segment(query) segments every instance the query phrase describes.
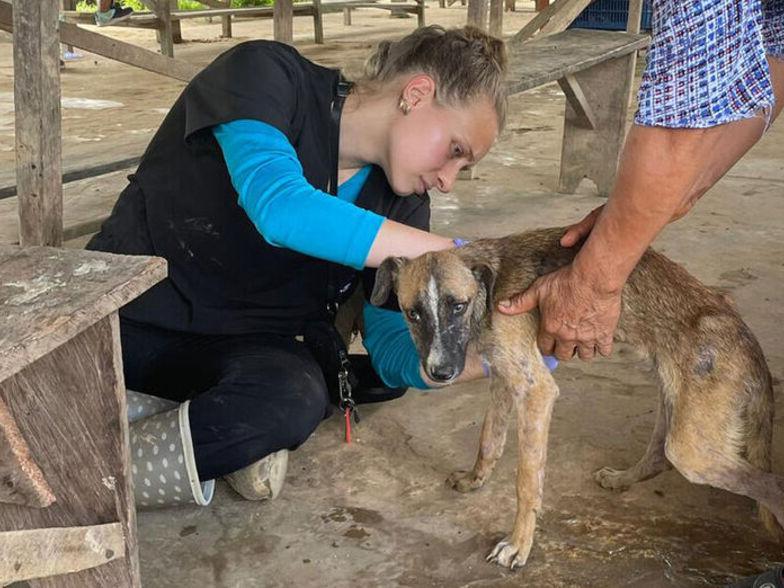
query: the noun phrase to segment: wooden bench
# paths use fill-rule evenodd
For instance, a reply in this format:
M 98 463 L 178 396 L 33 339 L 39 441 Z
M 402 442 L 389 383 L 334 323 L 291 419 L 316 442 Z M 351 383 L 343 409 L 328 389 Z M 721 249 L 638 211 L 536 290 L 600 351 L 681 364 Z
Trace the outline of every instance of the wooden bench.
M 51 248 L 0 246 L 0 584 L 68 573 L 45 585 L 70 586 L 140 586 L 134 505 L 131 484 L 127 417 L 117 310 L 166 276 L 165 261 L 158 258 L 121 256 L 88 251 Z
M 393 14 L 414 14 L 417 18 L 417 27 L 425 26 L 425 4 L 424 0 L 414 0 L 413 3 L 402 2 L 388 3 L 360 1 L 358 2 L 326 2 L 322 3 L 322 10 L 325 12 L 330 12 L 342 9 L 344 16 L 344 25 L 351 26 L 352 23 L 351 14 L 353 10 L 366 8 L 387 10 Z
M 511 44 L 509 48 L 510 67 L 507 84 L 508 93 L 512 96 L 557 80 L 566 97 L 566 101 L 560 173 L 557 188 L 558 192 L 573 193 L 584 177 L 594 181 L 600 194 L 608 195 L 613 185 L 619 157 L 623 144 L 634 69 L 634 59 L 638 50 L 647 46 L 650 36 L 633 33 L 571 29 L 560 33 L 539 37 L 521 44 Z
M 613 186 L 620 154 L 623 144 L 638 50 L 645 48 L 649 42 L 649 36 L 640 34 L 642 0 L 630 0 L 627 32 L 566 29 L 592 0 L 558 0 L 540 12 L 507 43 L 509 62 L 507 89 L 509 96 L 557 81 L 566 98 L 561 163 L 557 191 L 572 194 L 584 177 L 593 180 L 600 195 L 608 195 Z M 488 28 L 488 0 L 469 0 L 468 21 L 476 26 Z M 502 0 L 489 0 L 489 30 L 501 30 Z M 464 179 L 471 178 L 475 172 L 473 168 L 460 176 Z
M 282 24 L 277 16 L 276 6 L 270 6 L 243 8 L 212 8 L 201 10 L 174 10 L 155 12 L 138 12 L 115 26 L 124 26 L 157 30 L 162 54 L 173 57 L 173 44 L 182 40 L 178 25 L 181 20 L 201 18 L 221 18 L 224 22 L 222 36 L 231 37 L 231 21 L 232 17 L 271 19 L 276 19 L 276 28 L 275 39 L 290 43 L 286 30 L 291 30 L 290 18 L 302 16 L 314 18 L 314 41 L 318 44 L 324 43 L 320 0 L 306 3 L 294 3 L 289 0 L 278 0 L 285 10 L 290 7 L 290 14 L 284 14 Z M 78 24 L 95 24 L 93 14 L 68 10 L 62 12 L 63 19 L 67 22 Z

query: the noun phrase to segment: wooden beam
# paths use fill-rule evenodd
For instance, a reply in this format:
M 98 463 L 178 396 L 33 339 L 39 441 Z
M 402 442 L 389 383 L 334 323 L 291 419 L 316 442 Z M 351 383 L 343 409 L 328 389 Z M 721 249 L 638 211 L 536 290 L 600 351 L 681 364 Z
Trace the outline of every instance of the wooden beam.
M 280 42 L 289 44 L 293 44 L 293 4 L 292 0 L 275 0 L 273 10 L 273 24 L 274 40 Z
M 62 242 L 61 130 L 58 25 L 59 19 L 59 2 L 55 0 L 40 0 L 33 2 L 21 2 L 12 14 L 14 69 L 15 132 L 16 173 L 19 199 L 20 244 L 24 246 L 35 245 L 61 246 Z
M 105 524 L 77 527 L 58 527 L 0 532 L 0 552 L 3 556 L 0 560 L 0 584 L 2 584 L 77 572 L 93 568 L 125 556 L 123 529 L 120 523 Z
M 503 31 L 503 10 L 504 12 L 503 0 L 490 0 L 489 25 L 489 33 L 494 36 L 498 37 L 502 37 Z
M 531 37 L 539 31 L 543 34 L 552 34 L 566 30 L 578 15 L 590 4 L 592 0 L 558 0 L 537 14 L 532 20 L 510 39 L 510 43 L 519 43 L 524 41 Z
M 626 31 L 635 34 L 639 34 L 641 29 L 641 24 L 643 4 L 643 0 L 629 0 L 628 15 Z
M 550 34 L 565 31 L 575 19 L 593 0 L 558 0 L 556 4 L 561 6 L 550 18 L 546 24 L 541 27 L 541 34 Z
M 87 51 L 149 71 L 172 78 L 187 82 L 201 69 L 192 64 L 167 57 L 131 44 L 127 43 L 81 28 L 74 24 L 60 21 L 60 38 L 61 42 L 70 44 Z M 0 0 L 0 29 L 13 33 L 12 15 L 13 11 L 10 3 L 5 0 Z
M 574 75 L 568 75 L 558 80 L 558 83 L 572 107 L 576 117 L 574 123 L 580 127 L 592 130 L 596 128 L 596 119 L 592 109 L 583 91 Z
M 222 27 L 222 31 L 221 36 L 224 38 L 232 38 L 232 14 L 227 14 L 222 16 L 221 15 Z M 211 8 L 226 9 L 231 9 L 231 4 L 229 0 L 200 0 L 200 3 Z
M 323 14 L 321 0 L 313 0 L 314 37 L 314 42 L 317 44 L 324 44 Z
M 468 0 L 467 19 L 467 24 L 475 26 L 483 30 L 487 30 L 487 22 L 488 0 Z

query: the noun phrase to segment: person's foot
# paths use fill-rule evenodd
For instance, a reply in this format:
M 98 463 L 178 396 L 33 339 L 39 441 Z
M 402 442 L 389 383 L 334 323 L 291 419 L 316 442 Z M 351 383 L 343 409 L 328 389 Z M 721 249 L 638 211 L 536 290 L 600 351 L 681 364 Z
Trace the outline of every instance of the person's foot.
M 727 586 L 727 588 L 784 588 L 784 566 L 780 566 L 755 576 L 751 576 L 740 580 Z
M 114 2 L 107 11 L 103 12 L 97 11 L 95 14 L 95 22 L 99 27 L 114 25 L 127 19 L 133 14 L 133 10 L 130 8 L 117 6 Z
M 224 476 L 227 483 L 239 494 L 247 500 L 261 500 L 274 499 L 279 494 L 284 482 L 287 468 L 288 456 L 288 450 L 284 449 L 271 454 L 256 462 L 240 470 Z

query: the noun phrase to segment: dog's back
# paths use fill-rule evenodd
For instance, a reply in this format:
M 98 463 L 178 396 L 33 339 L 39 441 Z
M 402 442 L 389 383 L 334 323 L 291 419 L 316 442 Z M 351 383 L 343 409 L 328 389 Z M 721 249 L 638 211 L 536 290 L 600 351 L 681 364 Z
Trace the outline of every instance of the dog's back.
M 622 293 L 622 309 L 615 339 L 630 344 L 640 353 L 651 360 L 659 377 L 665 411 L 679 405 L 678 418 L 669 423 L 670 437 L 684 440 L 678 446 L 681 473 L 695 472 L 691 481 L 719 485 L 701 473 L 709 464 L 698 463 L 707 457 L 700 444 L 716 447 L 727 462 L 745 461 L 765 472 L 771 471 L 770 447 L 772 442 L 773 396 L 771 377 L 761 349 L 756 339 L 734 308 L 723 295 L 703 285 L 682 267 L 649 248 L 633 271 Z M 559 246 L 564 228 L 547 228 L 499 238 L 474 241 L 457 255 L 471 259 L 485 258 L 495 264 L 497 271 L 493 294 L 494 302 L 509 298 L 525 289 L 537 278 L 570 263 L 580 249 Z M 781 529 L 769 511 L 762 507 L 761 516 L 767 528 L 780 535 Z

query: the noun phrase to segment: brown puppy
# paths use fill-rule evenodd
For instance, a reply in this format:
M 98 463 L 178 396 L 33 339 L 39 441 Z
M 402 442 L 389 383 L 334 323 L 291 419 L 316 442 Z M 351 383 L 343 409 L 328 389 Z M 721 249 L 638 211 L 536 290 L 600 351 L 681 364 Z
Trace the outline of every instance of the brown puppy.
M 603 488 L 620 489 L 653 477 L 673 466 L 693 483 L 707 484 L 756 499 L 764 525 L 781 539 L 784 525 L 784 478 L 770 473 L 773 408 L 771 377 L 758 342 L 730 304 L 722 296 L 699 283 L 680 266 L 651 250 L 645 253 L 623 290 L 621 316 L 615 340 L 628 343 L 652 362 L 660 384 L 660 403 L 656 425 L 645 455 L 630 470 L 601 469 L 593 475 Z M 462 372 L 469 347 L 477 349 L 492 364 L 491 401 L 484 420 L 477 460 L 471 472 L 455 472 L 447 482 L 461 493 L 478 488 L 486 481 L 503 451 L 509 414 L 516 408 L 518 431 L 517 512 L 513 532 L 493 549 L 487 559 L 511 568 L 524 565 L 531 549 L 537 514 L 541 507 L 549 424 L 558 389 L 536 346 L 538 315 L 505 316 L 494 311 L 496 303 L 525 289 L 538 277 L 570 262 L 578 250 L 560 247 L 561 227 L 533 231 L 498 239 L 483 239 L 459 249 L 426 254 L 414 260 L 388 258 L 378 270 L 371 302 L 381 305 L 394 287 L 418 350 L 423 368 L 431 379 L 448 383 Z

